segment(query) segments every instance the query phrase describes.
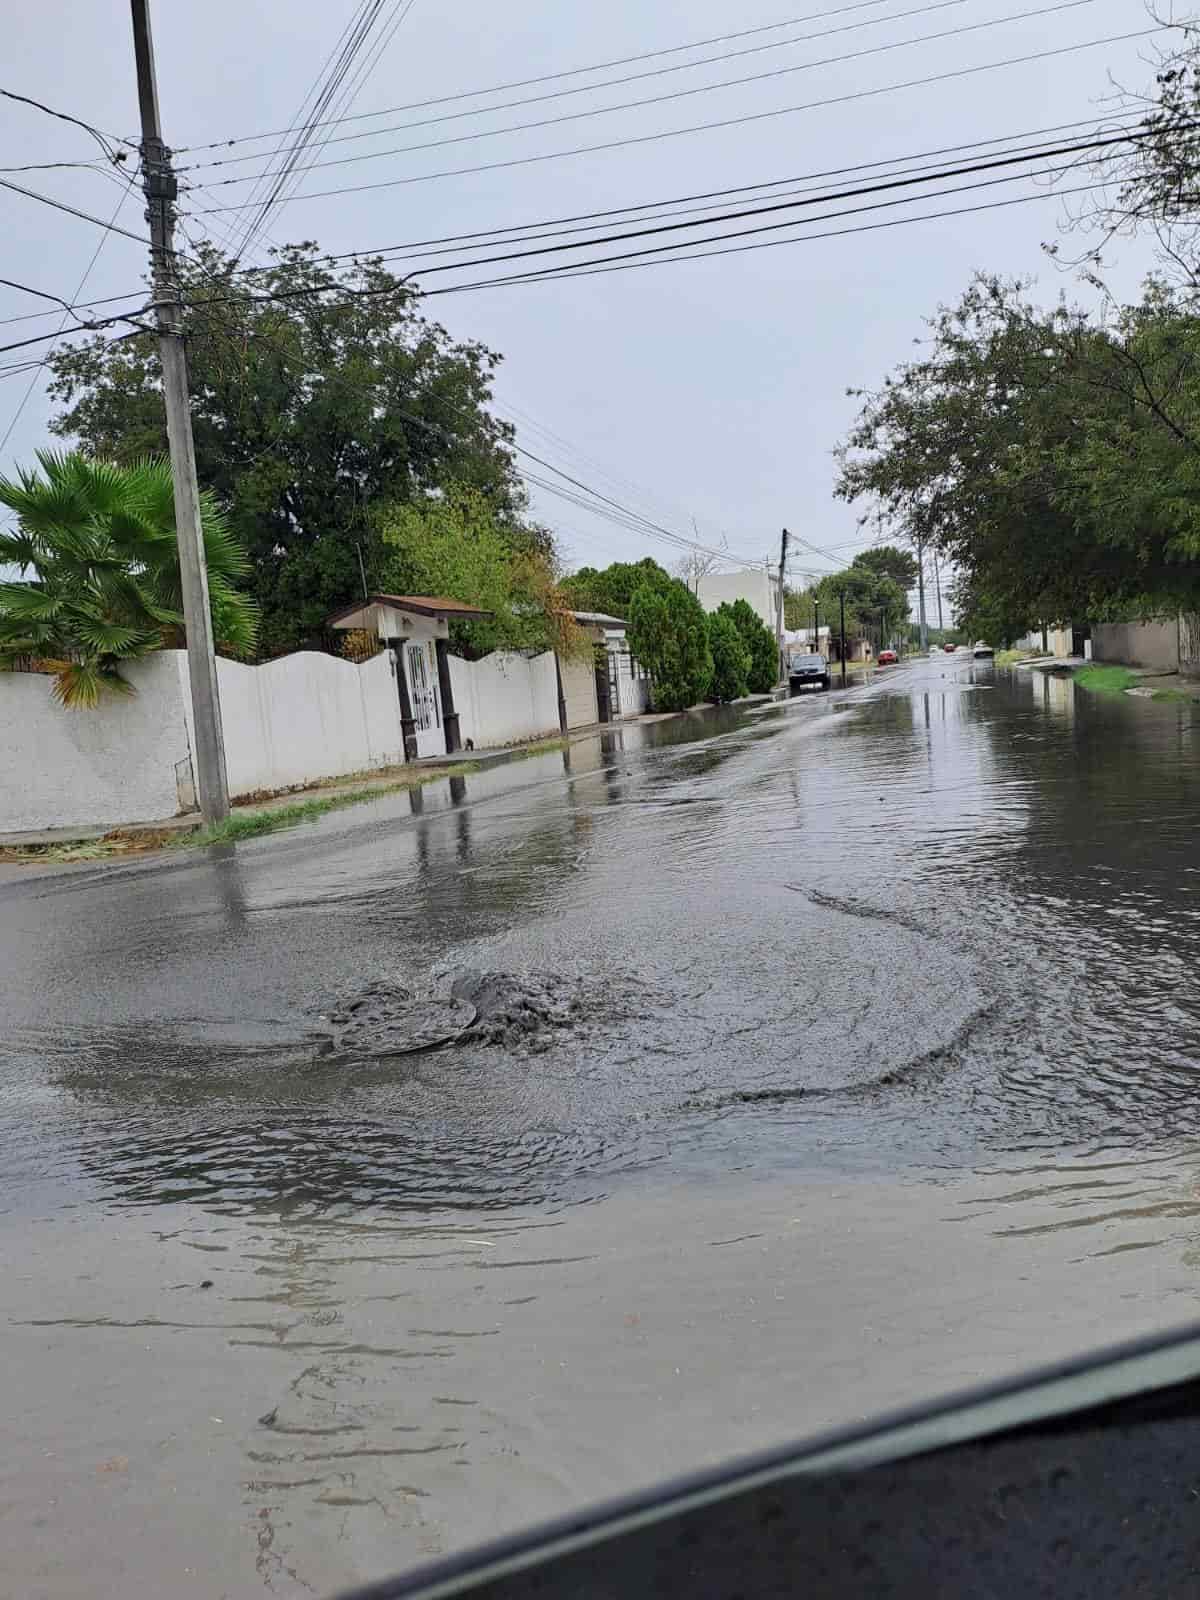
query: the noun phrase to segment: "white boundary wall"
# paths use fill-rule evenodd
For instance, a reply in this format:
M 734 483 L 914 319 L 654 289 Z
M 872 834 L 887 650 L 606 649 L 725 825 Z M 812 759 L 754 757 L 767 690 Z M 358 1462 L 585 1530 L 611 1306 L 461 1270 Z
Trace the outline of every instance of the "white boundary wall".
M 0 672 L 0 833 L 157 821 L 190 807 L 191 708 L 185 652 L 165 651 L 125 669 L 137 695 L 106 697 L 95 711 L 67 711 L 54 701 L 48 675 Z M 231 795 L 283 789 L 403 762 L 399 704 L 391 655 L 387 651 L 360 665 L 317 652 L 300 652 L 257 667 L 219 659 L 217 663 Z M 552 652 L 532 658 L 500 652 L 475 663 L 449 658 L 462 736 L 481 748 L 558 733 L 557 683 Z
M 186 659 L 182 652 L 165 652 L 127 667 L 125 674 L 138 691 L 134 696 L 108 696 L 95 711 L 63 709 L 52 696 L 52 678 L 42 674 L 0 673 L 0 831 L 26 831 L 70 826 L 159 820 L 177 812 L 176 763 L 188 761 L 189 745 L 183 705 L 186 689 Z
M 219 658 L 218 675 L 230 792 L 236 796 L 260 790 L 277 790 L 364 770 L 399 764 L 403 759 L 399 704 L 390 655 L 386 651 L 359 665 L 319 652 L 298 652 L 257 667 Z M 185 697 L 185 712 L 191 736 L 191 697 Z
M 455 707 L 460 717 L 460 732 L 464 746 L 469 738 L 478 749 L 559 733 L 557 686 L 554 654 L 549 651 L 530 659 L 516 653 L 496 652 L 475 663 L 451 656 L 449 662 Z

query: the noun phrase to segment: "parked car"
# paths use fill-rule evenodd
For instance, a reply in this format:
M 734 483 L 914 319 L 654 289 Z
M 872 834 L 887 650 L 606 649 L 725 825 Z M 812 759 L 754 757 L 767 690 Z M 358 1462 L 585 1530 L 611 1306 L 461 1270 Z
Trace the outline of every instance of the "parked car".
M 789 663 L 789 686 L 794 690 L 815 686 L 826 691 L 830 688 L 831 677 L 828 663 L 824 655 L 813 653 L 798 653 L 791 657 Z
M 978 660 L 991 659 L 994 657 L 994 649 L 984 641 L 978 639 L 973 646 L 973 657 Z
M 899 660 L 896 651 L 889 649 L 884 649 L 879 652 L 877 659 L 877 665 L 881 666 L 894 664 Z

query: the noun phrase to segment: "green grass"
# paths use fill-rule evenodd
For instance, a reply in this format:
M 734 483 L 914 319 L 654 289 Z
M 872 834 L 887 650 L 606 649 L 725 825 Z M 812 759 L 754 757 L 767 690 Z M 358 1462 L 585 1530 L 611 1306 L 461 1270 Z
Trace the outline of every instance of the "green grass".
M 323 796 L 263 810 L 235 811 L 224 821 L 181 836 L 172 842 L 174 847 L 182 848 L 238 842 L 317 820 L 328 813 L 376 800 L 446 778 L 464 775 L 479 770 L 475 763 L 468 761 L 457 765 L 423 772 L 401 781 L 345 793 Z
M 994 664 L 998 667 L 1008 667 L 1020 661 L 1043 657 L 1046 653 L 1039 650 L 1020 650 L 1011 649 L 997 651 L 994 658 Z
M 1073 675 L 1074 681 L 1084 688 L 1106 695 L 1119 695 L 1138 682 L 1137 674 L 1125 667 L 1093 664 L 1075 669 Z
M 1150 698 L 1157 702 L 1181 702 L 1192 701 L 1195 697 L 1182 690 L 1174 688 L 1162 688 L 1154 691 Z

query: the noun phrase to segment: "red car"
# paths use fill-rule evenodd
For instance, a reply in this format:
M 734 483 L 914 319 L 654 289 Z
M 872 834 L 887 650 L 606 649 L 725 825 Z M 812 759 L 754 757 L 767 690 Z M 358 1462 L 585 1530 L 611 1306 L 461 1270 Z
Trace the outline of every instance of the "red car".
M 943 644 L 943 651 L 946 653 L 955 653 L 957 648 L 954 644 Z
M 879 652 L 877 659 L 877 665 L 881 666 L 895 664 L 898 659 L 897 653 L 891 649 L 885 649 Z

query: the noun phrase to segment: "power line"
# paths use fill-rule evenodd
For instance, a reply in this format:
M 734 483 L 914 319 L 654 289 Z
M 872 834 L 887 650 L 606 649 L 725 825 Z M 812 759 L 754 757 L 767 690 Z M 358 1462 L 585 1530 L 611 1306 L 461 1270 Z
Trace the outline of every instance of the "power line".
M 644 228 L 562 244 L 547 245 L 464 261 L 436 264 L 424 270 L 423 276 L 449 271 L 465 270 L 471 267 L 583 249 L 605 244 L 681 231 L 715 223 L 773 214 L 808 206 L 926 184 L 945 178 L 986 171 L 1117 144 L 1127 144 L 1141 135 L 1132 134 L 1056 147 L 1031 155 L 1008 156 L 929 173 L 886 180 L 873 185 L 772 202 L 768 205 L 706 217 L 701 221 L 660 222 Z M 717 239 L 739 237 L 749 233 L 767 231 L 767 226 L 709 237 Z M 933 193 L 948 194 L 989 186 L 980 182 Z M 991 182 L 1013 181 L 1028 174 L 1016 171 Z M 1065 169 L 1059 168 L 1033 176 L 1053 176 Z M 768 225 L 774 229 L 794 225 L 789 221 Z M 832 216 L 854 213 L 827 213 Z
M 670 93 L 562 114 L 498 128 L 475 131 L 414 144 L 316 162 L 309 170 L 354 164 L 533 130 L 692 97 L 722 89 L 738 87 L 843 63 L 979 31 L 996 26 L 1096 4 L 1098 0 L 1056 0 L 1055 4 L 830 57 L 774 69 L 770 71 L 674 91 Z M 212 188 L 257 181 L 258 177 L 273 175 L 269 173 L 219 179 L 211 181 Z M 403 125 L 416 128 L 425 124 Z
M 348 38 L 344 30 L 342 47 L 315 100 L 311 114 L 307 117 L 299 143 L 288 150 L 279 172 L 260 174 L 260 181 L 268 181 L 270 185 L 257 217 L 253 219 L 242 236 L 242 251 L 246 250 L 261 230 L 273 206 L 290 198 L 296 184 L 315 162 L 302 163 L 302 156 L 315 137 L 322 116 L 334 105 L 334 97 L 342 90 L 353 62 L 362 50 L 384 7 L 386 0 L 364 0 L 351 25 Z M 339 113 L 349 104 L 365 79 L 361 66 L 337 103 Z M 393 8 L 389 21 L 396 19 L 387 37 L 389 41 L 415 0 L 393 0 Z M 367 76 L 378 60 L 380 52 L 376 51 L 364 66 Z
M 650 143 L 691 134 L 753 123 L 811 110 L 855 102 L 905 90 L 924 87 L 1033 62 L 1051 59 L 1093 48 L 1150 36 L 1162 30 L 1153 28 L 1088 41 L 868 89 L 855 91 L 821 100 L 643 135 L 505 160 L 320 191 L 301 192 L 292 197 L 298 201 L 375 191 L 456 176 L 472 175 Z M 245 202 L 206 208 L 195 214 L 210 215 L 248 209 Z
M 1086 127 L 1099 137 L 1146 127 L 1139 114 L 1129 113 L 1125 123 L 1119 117 L 1098 128 L 1095 117 L 905 155 L 787 177 L 597 211 L 481 229 L 468 233 L 361 248 L 327 255 L 323 259 L 330 262 L 385 258 L 434 246 L 478 247 L 478 241 L 516 233 L 535 238 L 554 236 L 549 233 L 530 233 L 536 229 L 559 229 L 563 232 L 581 230 L 560 227 L 564 224 L 584 224 L 624 216 L 634 221 L 633 213 L 684 206 L 697 201 L 722 200 L 734 195 L 779 188 L 789 184 L 815 185 L 817 181 L 886 167 L 905 168 L 916 162 L 1025 139 L 1040 141 L 1036 144 L 1014 145 L 1010 155 L 1024 150 L 1039 153 L 1052 141 L 1040 137 Z M 244 276 L 275 270 L 274 264 L 258 268 L 242 268 Z
M 71 298 L 72 304 L 62 318 L 58 330 L 60 334 L 66 330 L 69 318 L 76 315 L 80 308 L 76 305 L 95 267 L 130 192 L 126 190 L 121 196 L 105 230 L 101 235 Z M 49 350 L 33 366 L 30 381 L 9 422 L 0 443 L 0 454 L 4 450 L 26 408 L 39 380 L 39 372 L 48 364 Z
M 408 123 L 403 123 L 326 138 L 327 145 L 373 138 L 455 120 L 480 116 L 575 95 L 592 93 L 605 89 L 717 63 L 768 50 L 775 50 L 864 28 L 877 26 L 882 22 L 892 22 L 967 4 L 969 0 L 933 0 L 928 4 L 883 17 L 878 17 L 777 41 L 623 77 L 445 114 Z M 264 152 L 258 151 L 180 167 L 179 171 L 184 172 L 261 160 Z M 807 63 L 746 79 L 731 80 L 733 84 L 749 82 L 802 70 L 825 63 Z M 685 91 L 689 95 L 703 93 L 731 86 L 724 81 Z M 635 104 L 648 104 L 677 97 L 671 94 Z M 483 137 L 510 130 L 486 130 L 470 137 Z M 1092 4 L 1096 0 L 1074 0 L 1074 4 Z M 374 159 L 372 155 L 348 158 L 352 160 Z M 582 116 L 597 114 L 591 110 L 576 114 Z M 325 162 L 318 165 L 346 164 L 342 162 Z M 230 182 L 251 181 L 234 178 Z M 978 28 L 992 24 L 975 24 Z M 882 48 L 899 48 L 899 44 Z M 391 152 L 375 152 L 379 156 Z
M 859 0 L 859 3 L 708 38 L 684 44 L 505 83 L 474 91 L 461 91 L 448 95 L 337 119 L 338 124 L 397 114 L 508 91 L 666 56 L 784 28 L 829 16 L 843 15 L 883 4 L 886 0 Z M 293 130 L 284 129 L 180 147 L 179 154 L 213 149 L 223 149 L 254 140 L 279 137 Z
M 7 179 L 0 178 L 0 188 L 8 189 L 91 223 L 108 232 L 116 233 L 143 245 L 149 243 L 145 238 L 74 207 L 26 188 Z
M 135 148 L 130 142 L 115 135 L 108 135 L 93 125 L 75 116 L 52 107 L 38 100 L 0 87 L 0 97 L 32 107 L 56 119 L 64 121 L 86 131 L 97 141 L 109 161 L 115 162 L 125 159 L 113 149 L 113 145 L 123 145 L 131 149 Z
M 996 210 L 1038 199 L 1057 198 L 1104 188 L 1106 184 L 1099 183 L 1063 190 L 1047 191 L 972 206 L 956 208 L 804 235 L 789 239 L 772 240 L 711 250 L 695 250 L 685 245 L 689 253 L 671 257 L 658 257 L 654 260 L 625 260 L 615 257 L 599 258 L 596 264 L 569 264 L 526 273 L 423 291 L 423 298 L 515 284 L 547 282 L 694 260 L 892 228 L 912 223 Z M 629 252 L 633 256 L 645 256 L 652 251 Z
M 905 176 L 904 163 L 914 163 L 922 158 L 916 155 L 840 168 L 789 179 L 773 180 L 679 199 L 650 202 L 588 214 L 479 231 L 473 233 L 351 251 L 325 258 L 330 261 L 350 259 L 410 259 L 417 252 L 442 255 L 482 245 L 491 237 L 498 243 L 507 242 L 502 235 L 520 234 L 512 243 L 593 231 L 587 227 L 608 218 L 624 216 L 629 221 L 640 220 L 632 214 L 684 203 L 688 200 L 704 200 L 757 190 L 778 189 L 788 183 L 805 184 L 805 189 L 783 190 L 783 197 L 810 192 L 815 186 L 827 191 L 831 186 L 815 180 L 890 166 L 900 168 L 894 176 Z M 1010 154 L 1026 153 L 1025 160 L 1055 153 L 1049 140 L 1039 144 L 1014 147 Z M 716 204 L 695 206 L 688 210 L 658 210 L 658 216 L 665 218 L 702 214 L 719 208 L 719 198 Z M 944 154 L 1003 143 L 1002 138 L 943 148 L 926 154 Z M 906 170 L 935 176 L 937 167 L 910 167 Z M 1060 125 L 1066 128 L 1082 126 L 1083 122 Z M 1091 143 L 1078 145 L 1080 150 L 1095 147 Z M 561 221 L 578 226 L 556 227 Z M 1140 123 L 1130 123 L 1130 129 L 1137 129 Z M 531 231 L 540 227 L 549 231 Z
M 962 176 L 1107 145 L 1127 143 L 1141 135 L 1127 134 L 1104 140 L 1077 142 L 1039 153 L 1036 157 L 1008 156 L 925 174 L 885 180 L 879 183 L 782 201 L 694 221 L 660 223 L 645 228 L 462 261 L 435 265 L 424 270 L 423 276 L 572 251 L 697 228 L 719 222 L 740 220 L 849 199 L 854 199 L 958 176 Z M 687 247 L 803 225 L 807 222 L 857 215 L 889 206 L 906 204 L 914 197 L 904 196 L 895 199 L 816 215 L 811 218 L 794 218 L 686 241 Z M 330 293 L 361 299 L 395 293 L 398 286 L 394 279 L 384 286 L 355 289 L 338 283 L 310 284 L 296 289 L 243 297 L 248 303 L 258 304 Z M 933 191 L 933 196 L 964 193 L 1027 176 L 1017 171 L 1003 176 Z M 594 259 L 603 264 L 662 253 L 678 248 L 674 241 L 666 244 Z M 562 268 L 538 268 L 538 276 L 569 272 L 580 263 L 571 263 Z M 226 301 L 192 300 L 193 307 L 236 302 L 236 296 Z M 426 294 L 446 293 L 450 290 L 422 290 Z M 1061 168 L 1034 175 L 1054 176 Z M 497 281 L 520 281 L 520 277 Z
M 1013 134 L 993 137 L 892 158 L 709 191 L 594 212 L 479 230 L 473 233 L 354 249 L 322 258 L 328 262 L 382 259 L 430 246 L 463 244 L 464 248 L 489 237 L 525 231 L 527 237 L 554 237 L 552 233 L 530 234 L 528 230 L 557 228 L 560 223 L 584 223 L 672 206 L 682 206 L 693 201 L 720 200 L 733 195 L 778 188 L 788 184 L 814 184 L 819 180 L 873 171 L 889 165 L 902 168 L 922 160 L 1076 129 L 1089 126 L 1098 134 L 1095 143 L 1111 141 L 1118 129 L 1132 137 L 1146 129 L 1140 118 L 1125 128 L 1117 122 L 1098 129 L 1092 117 Z M 73 299 L 77 309 L 89 309 L 126 300 L 141 291 L 133 290 L 123 294 L 106 296 L 84 302 Z M 1031 157 L 1050 153 L 1046 139 L 1037 144 L 1016 145 L 1006 155 L 1029 151 Z M 0 326 L 52 316 L 52 312 L 32 312 L 0 319 Z M 249 278 L 279 269 L 273 264 L 240 268 L 241 277 Z M 930 182 L 937 176 L 937 168 L 922 169 Z M 1090 142 L 1079 141 L 1081 149 Z M 895 175 L 905 177 L 903 169 Z

